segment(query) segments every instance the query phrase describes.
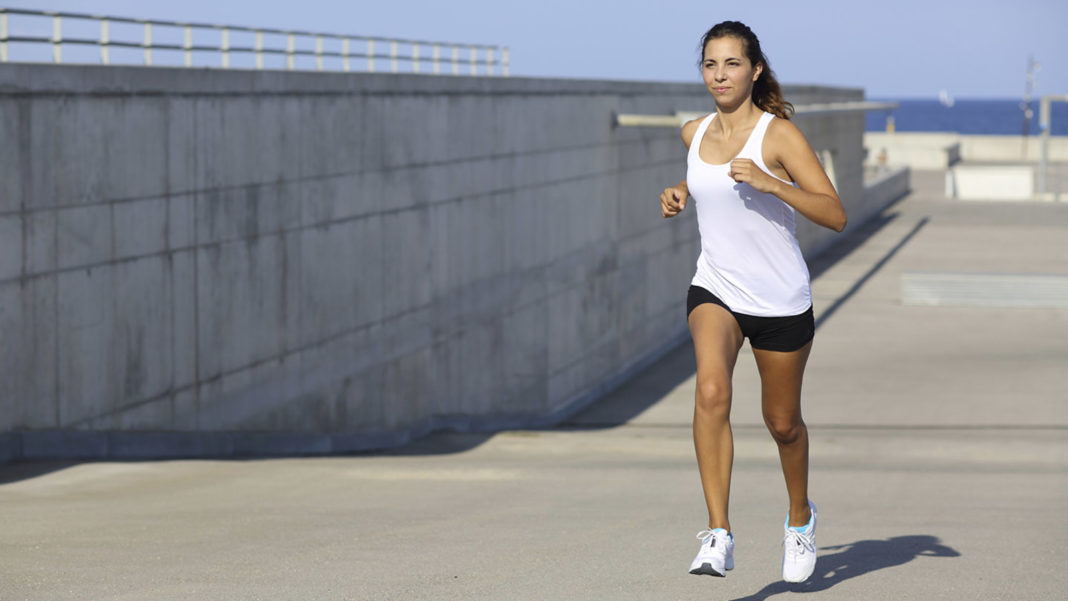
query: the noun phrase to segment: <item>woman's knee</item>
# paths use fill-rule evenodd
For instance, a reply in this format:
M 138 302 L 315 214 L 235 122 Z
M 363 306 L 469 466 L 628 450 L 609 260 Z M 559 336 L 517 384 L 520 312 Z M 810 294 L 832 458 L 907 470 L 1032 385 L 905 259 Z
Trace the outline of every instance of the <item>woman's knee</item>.
M 787 415 L 770 416 L 765 414 L 764 418 L 767 427 L 773 438 L 780 444 L 791 444 L 797 441 L 805 431 L 805 425 L 800 415 L 795 414 Z
M 725 417 L 729 414 L 732 393 L 730 381 L 716 378 L 699 378 L 697 383 L 696 406 L 697 411 L 706 415 L 718 417 Z

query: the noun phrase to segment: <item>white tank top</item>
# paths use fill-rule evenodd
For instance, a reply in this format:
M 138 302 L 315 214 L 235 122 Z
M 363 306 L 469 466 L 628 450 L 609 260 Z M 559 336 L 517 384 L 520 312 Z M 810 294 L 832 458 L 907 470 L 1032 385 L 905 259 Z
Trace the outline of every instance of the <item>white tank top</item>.
M 729 177 L 730 163 L 715 165 L 700 159 L 700 146 L 706 131 L 717 114 L 713 113 L 703 119 L 690 145 L 688 156 L 687 184 L 696 208 L 701 241 L 701 250 L 692 284 L 707 289 L 718 297 L 734 312 L 765 317 L 789 316 L 804 313 L 811 305 L 809 273 L 795 234 L 794 209 L 774 195 L 760 192 L 745 183 L 737 183 Z M 771 174 L 762 158 L 762 143 L 773 115 L 764 111 L 737 158 L 750 158 L 759 168 Z

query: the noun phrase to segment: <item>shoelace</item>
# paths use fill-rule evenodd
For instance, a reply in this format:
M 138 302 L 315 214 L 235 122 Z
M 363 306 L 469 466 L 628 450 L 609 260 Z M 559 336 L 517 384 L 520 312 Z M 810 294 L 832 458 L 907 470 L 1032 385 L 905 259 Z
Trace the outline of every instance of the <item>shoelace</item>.
M 815 553 L 813 538 L 808 534 L 787 528 L 783 544 L 787 553 L 793 555 L 804 555 L 806 552 Z
M 704 544 L 707 543 L 711 546 L 714 546 L 715 542 L 715 534 L 711 529 L 703 530 L 696 535 L 696 538 Z

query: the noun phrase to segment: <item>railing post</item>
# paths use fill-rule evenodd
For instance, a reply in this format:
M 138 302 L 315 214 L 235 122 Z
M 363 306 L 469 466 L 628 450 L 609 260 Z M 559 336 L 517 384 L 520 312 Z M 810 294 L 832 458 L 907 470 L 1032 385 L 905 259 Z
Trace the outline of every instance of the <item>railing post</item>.
M 0 8 L 0 62 L 7 62 L 8 58 L 7 48 L 8 28 L 8 15 L 4 9 Z
M 459 47 L 455 45 L 452 48 L 452 71 L 453 75 L 459 75 Z
M 416 73 L 420 73 L 419 54 L 419 47 L 418 43 L 413 43 L 412 48 L 412 71 Z
M 323 39 L 321 35 L 316 35 L 316 47 L 315 51 L 316 55 L 316 69 L 320 72 L 323 68 L 323 58 L 322 54 L 323 50 Z
M 396 73 L 398 72 L 398 63 L 397 59 L 398 55 L 398 44 L 396 40 L 392 40 L 390 43 L 391 72 Z
M 486 57 L 487 74 L 492 75 L 494 74 L 494 48 L 487 48 L 486 51 L 487 59 Z
M 509 48 L 505 46 L 502 50 L 502 74 L 506 77 L 510 75 L 509 68 Z
M 263 31 L 256 31 L 255 41 L 256 67 L 260 71 L 263 67 Z
M 145 65 L 152 65 L 152 56 L 151 52 L 152 36 L 151 23 L 146 22 L 144 26 L 144 39 L 143 44 Z
M 1045 194 L 1047 186 L 1048 154 L 1048 145 L 1051 126 L 1051 96 L 1045 96 L 1041 98 L 1039 116 L 1039 125 L 1041 132 L 1041 148 L 1038 183 L 1037 190 L 1038 194 Z
M 101 20 L 100 46 L 101 64 L 105 65 L 109 64 L 109 22 L 106 18 Z
M 184 49 L 184 62 L 186 67 L 192 67 L 192 48 L 193 44 L 192 37 L 192 28 L 189 24 L 184 27 L 183 51 Z
M 369 39 L 367 42 L 367 68 L 368 72 L 375 72 L 375 65 L 374 56 L 375 58 L 374 48 L 375 44 L 373 39 Z
M 224 69 L 229 68 L 230 64 L 229 43 L 229 28 L 223 27 L 221 31 L 221 45 L 220 49 L 222 54 L 221 59 L 221 64 Z
M 348 72 L 350 71 L 350 40 L 348 37 L 344 37 L 342 44 L 343 66 L 343 71 Z
M 293 70 L 295 65 L 295 59 L 294 55 L 295 47 L 295 39 L 294 34 L 290 33 L 287 40 L 287 70 Z
M 53 50 L 53 60 L 56 64 L 62 62 L 61 50 L 62 36 L 62 30 L 61 17 L 57 16 L 53 16 L 53 34 L 52 38 Z
M 435 43 L 433 47 L 433 51 L 432 55 L 433 57 L 433 74 L 440 74 L 440 44 Z
M 470 65 L 470 73 L 473 75 L 477 74 L 477 67 L 476 63 L 477 53 L 475 46 L 471 46 L 469 59 Z

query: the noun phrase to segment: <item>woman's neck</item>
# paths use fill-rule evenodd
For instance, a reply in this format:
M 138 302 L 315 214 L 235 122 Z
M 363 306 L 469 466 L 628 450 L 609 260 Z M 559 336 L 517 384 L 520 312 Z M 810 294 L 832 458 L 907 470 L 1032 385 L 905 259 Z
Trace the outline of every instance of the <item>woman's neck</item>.
M 717 104 L 717 116 L 716 121 L 718 121 L 720 130 L 728 134 L 732 132 L 749 128 L 758 120 L 763 111 L 754 105 L 749 98 L 746 101 L 735 107 L 724 107 Z

